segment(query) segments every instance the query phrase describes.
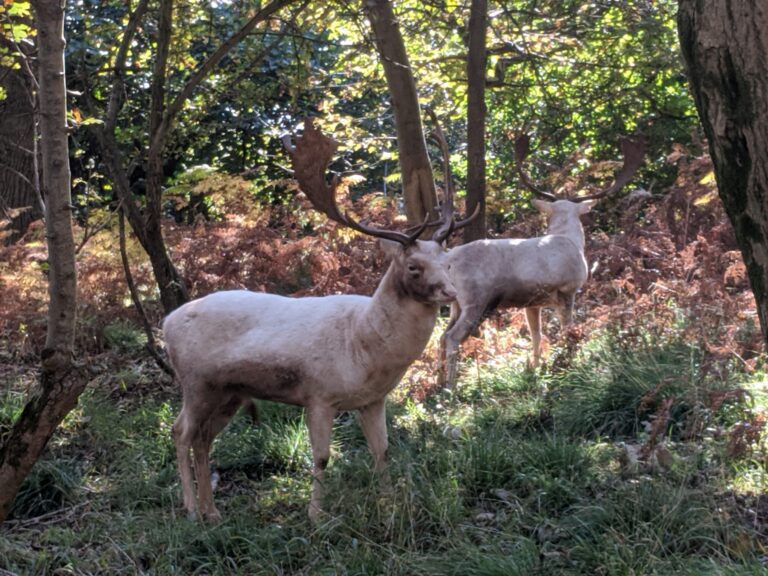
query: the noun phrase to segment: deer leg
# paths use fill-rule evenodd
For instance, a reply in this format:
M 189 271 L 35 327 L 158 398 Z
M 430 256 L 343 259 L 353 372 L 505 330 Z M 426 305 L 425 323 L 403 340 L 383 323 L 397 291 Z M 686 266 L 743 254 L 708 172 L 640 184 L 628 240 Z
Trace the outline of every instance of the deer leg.
M 461 343 L 466 339 L 482 319 L 483 313 L 486 307 L 485 305 L 473 305 L 462 309 L 458 318 L 452 326 L 445 334 L 445 361 L 446 367 L 444 380 L 441 384 L 446 387 L 453 388 L 455 385 L 458 373 L 458 356 Z
M 193 427 L 189 425 L 188 416 L 188 408 L 185 404 L 175 422 L 172 429 L 176 451 L 178 468 L 182 486 L 183 500 L 183 504 L 189 518 L 194 520 L 196 515 L 196 501 L 191 458 L 190 457 L 190 452 L 195 431 Z
M 369 449 L 374 459 L 374 470 L 378 473 L 382 472 L 385 468 L 386 453 L 388 446 L 385 411 L 385 400 L 381 399 L 359 410 L 359 421 L 364 434 L 367 440 Z
M 525 309 L 527 322 L 531 338 L 533 355 L 532 364 L 533 367 L 537 367 L 540 361 L 541 347 L 541 322 L 540 313 L 541 309 L 538 307 L 529 307 Z
M 333 407 L 318 405 L 307 407 L 306 412 L 306 417 L 313 457 L 313 477 L 311 497 L 308 514 L 312 522 L 317 522 L 322 510 L 322 481 L 330 456 L 330 444 L 333 421 L 336 411 Z
M 201 421 L 197 434 L 193 443 L 194 465 L 198 491 L 198 503 L 201 515 L 207 520 L 213 522 L 221 522 L 221 515 L 214 504 L 210 468 L 210 453 L 212 442 L 221 430 L 226 426 L 242 404 L 242 399 L 237 396 L 229 396 L 224 403 L 214 407 L 206 418 Z
M 448 331 L 452 329 L 459 317 L 461 312 L 461 309 L 458 303 L 455 301 L 450 304 L 450 317 L 446 328 L 439 340 L 438 361 L 438 384 L 441 386 L 445 386 L 447 381 L 447 363 L 446 340 Z
M 212 438 L 210 433 L 206 428 L 210 425 L 207 421 L 193 442 L 194 465 L 197 484 L 197 492 L 199 509 L 202 517 L 207 520 L 214 523 L 221 521 L 221 516 L 215 506 L 213 499 L 213 493 L 210 474 L 210 465 L 209 454 Z
M 461 309 L 457 301 L 453 301 L 450 305 L 450 313 L 449 320 L 448 324 L 446 328 L 446 332 L 452 328 L 455 324 L 459 317 L 461 312 Z
M 564 330 L 570 325 L 572 321 L 575 302 L 575 293 L 558 293 L 558 315 L 562 330 Z

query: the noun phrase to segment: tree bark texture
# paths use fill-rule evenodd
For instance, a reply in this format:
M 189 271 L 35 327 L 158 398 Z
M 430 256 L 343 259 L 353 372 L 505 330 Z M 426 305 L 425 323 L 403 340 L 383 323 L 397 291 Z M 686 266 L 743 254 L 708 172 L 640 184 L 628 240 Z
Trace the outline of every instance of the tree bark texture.
M 467 157 L 468 161 L 467 184 L 467 214 L 472 214 L 479 204 L 480 208 L 480 215 L 464 228 L 463 239 L 465 243 L 486 238 L 485 198 L 486 190 L 485 168 L 485 130 L 486 114 L 485 93 L 486 71 L 486 42 L 487 0 L 472 0 L 468 29 L 469 39 L 467 66 L 468 97 L 467 104 Z
M 34 147 L 34 107 L 31 99 L 32 89 L 31 82 L 24 70 L 5 68 L 0 68 L 0 84 L 6 91 L 8 97 L 0 102 L 0 168 L 0 218 L 6 218 L 9 222 L 7 228 L 3 230 L 5 243 L 10 244 L 19 239 L 27 229 L 30 223 L 42 217 L 42 209 L 35 184 Z
M 678 27 L 681 45 L 695 102 L 708 140 L 720 196 L 733 227 L 747 270 L 756 301 L 764 341 L 768 344 L 768 4 L 763 0 L 679 0 Z
M 42 168 L 42 186 L 46 202 L 46 228 L 49 264 L 49 309 L 46 345 L 42 353 L 42 369 L 40 386 L 25 407 L 0 452 L 0 522 L 7 517 L 19 488 L 57 427 L 69 411 L 75 406 L 86 382 L 73 366 L 73 356 L 76 314 L 76 286 L 75 253 L 71 209 L 71 190 L 66 112 L 66 90 L 64 60 L 64 3 L 60 0 L 34 0 L 33 5 L 37 22 L 39 104 Z
M 408 222 L 412 225 L 420 224 L 428 213 L 433 218 L 437 217 L 437 200 L 432 169 L 428 155 L 423 129 L 416 85 L 397 21 L 390 0 L 363 0 L 363 4 L 373 30 L 376 44 L 385 73 L 395 117 L 404 200 Z
M 161 0 L 158 27 L 151 93 L 150 123 L 149 127 L 150 143 L 147 159 L 145 237 L 144 247 L 150 259 L 160 292 L 161 300 L 165 314 L 169 313 L 183 304 L 189 299 L 185 284 L 171 260 L 166 247 L 162 232 L 162 193 L 164 176 L 163 171 L 163 154 L 165 150 L 166 133 L 170 127 L 162 121 L 165 111 L 167 65 L 170 49 L 173 18 L 173 0 Z

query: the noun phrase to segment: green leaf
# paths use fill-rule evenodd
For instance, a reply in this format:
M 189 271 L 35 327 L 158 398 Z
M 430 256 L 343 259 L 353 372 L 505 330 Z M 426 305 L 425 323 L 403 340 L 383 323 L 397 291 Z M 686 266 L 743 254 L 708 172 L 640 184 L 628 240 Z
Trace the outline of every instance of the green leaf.
M 7 9 L 7 13 L 11 16 L 17 16 L 26 17 L 31 15 L 30 3 L 16 0 L 11 2 Z
M 104 124 L 103 120 L 93 117 L 89 117 L 91 118 L 86 118 L 81 121 L 80 124 L 84 126 L 93 125 L 102 125 Z

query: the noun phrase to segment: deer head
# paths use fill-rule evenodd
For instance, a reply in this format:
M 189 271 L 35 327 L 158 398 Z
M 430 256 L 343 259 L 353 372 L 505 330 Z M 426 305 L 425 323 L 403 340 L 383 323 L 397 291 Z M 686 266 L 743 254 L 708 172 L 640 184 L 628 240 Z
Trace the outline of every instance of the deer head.
M 341 182 L 336 175 L 327 183 L 325 172 L 338 146 L 336 142 L 317 129 L 311 120 L 306 119 L 303 134 L 297 138 L 295 146 L 291 145 L 290 138 L 284 138 L 283 143 L 292 160 L 295 178 L 302 190 L 316 209 L 338 223 L 370 236 L 378 238 L 384 250 L 392 257 L 399 294 L 423 302 L 441 302 L 451 300 L 455 293 L 439 260 L 444 251 L 441 244 L 451 233 L 468 224 L 471 219 L 455 222 L 453 216 L 454 208 L 452 191 L 447 191 L 441 206 L 441 216 L 438 221 L 429 223 L 427 216 L 422 224 L 405 232 L 377 228 L 358 221 L 347 212 L 342 213 L 337 203 L 336 197 Z M 438 226 L 431 241 L 419 240 L 420 236 L 429 225 Z
M 622 139 L 620 144 L 624 158 L 624 163 L 612 184 L 592 194 L 562 198 L 535 185 L 525 171 L 523 166 L 529 150 L 530 138 L 526 133 L 515 139 L 515 149 L 517 169 L 521 182 L 538 197 L 532 200 L 533 205 L 548 217 L 548 233 L 565 234 L 571 237 L 583 247 L 584 242 L 583 231 L 579 220 L 580 216 L 590 211 L 598 200 L 615 193 L 628 183 L 643 162 L 645 144 L 642 139 L 633 140 L 626 138 Z
M 454 219 L 454 207 L 455 191 L 450 172 L 448 148 L 442 130 L 434 117 L 434 112 L 429 111 L 437 125 L 433 134 L 442 152 L 445 181 L 444 197 L 440 207 L 440 219 L 432 223 L 426 219 L 422 224 L 405 232 L 376 228 L 357 221 L 346 212 L 342 214 L 336 201 L 336 196 L 341 183 L 337 175 L 332 176 L 330 184 L 326 182 L 325 171 L 339 145 L 315 127 L 311 119 L 305 119 L 303 134 L 296 139 L 296 146 L 292 145 L 290 136 L 283 137 L 283 144 L 292 160 L 295 178 L 302 190 L 316 209 L 338 223 L 368 235 L 396 242 L 406 246 L 413 244 L 428 226 L 438 226 L 432 237 L 434 241 L 441 243 L 452 233 L 467 225 L 477 216 L 478 210 L 468 218 L 458 221 Z

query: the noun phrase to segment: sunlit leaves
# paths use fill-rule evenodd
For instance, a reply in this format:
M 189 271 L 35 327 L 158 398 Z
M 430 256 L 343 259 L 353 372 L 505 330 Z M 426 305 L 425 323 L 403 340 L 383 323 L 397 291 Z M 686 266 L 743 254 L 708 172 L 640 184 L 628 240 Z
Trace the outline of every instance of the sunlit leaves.
M 19 68 L 19 47 L 12 47 L 28 40 L 33 36 L 31 7 L 29 2 L 25 0 L 0 0 L 0 38 L 5 39 L 0 44 L 0 67 L 15 69 Z M 0 94 L 0 101 L 5 97 Z
M 616 158 L 618 135 L 640 130 L 650 137 L 652 149 L 661 150 L 672 141 L 685 141 L 696 121 L 677 50 L 674 21 L 675 0 L 585 1 L 513 0 L 490 3 L 488 35 L 488 140 L 487 155 L 489 194 L 503 200 L 515 186 L 511 137 L 522 129 L 534 133 L 536 157 L 543 163 L 559 163 L 575 149 L 590 148 L 593 159 Z M 372 41 L 370 28 L 359 3 L 312 2 L 285 9 L 236 47 L 186 103 L 177 122 L 166 157 L 169 175 L 204 162 L 229 172 L 245 171 L 264 184 L 287 176 L 279 136 L 300 129 L 300 119 L 307 115 L 319 117 L 323 127 L 340 142 L 339 157 L 331 168 L 341 173 L 364 171 L 369 180 L 359 188 L 373 190 L 397 184 L 398 152 L 392 111 L 383 70 Z M 466 51 L 468 3 L 442 0 L 403 0 L 393 3 L 416 79 L 421 103 L 435 109 L 447 133 L 455 175 L 460 181 L 465 173 Z M 111 95 L 110 71 L 128 15 L 125 3 L 75 0 L 68 17 L 70 87 L 87 91 L 89 106 L 101 107 Z M 167 85 L 171 99 L 205 58 L 252 14 L 258 3 L 175 1 L 175 21 Z M 125 80 L 126 98 L 118 132 L 121 141 L 140 162 L 147 137 L 145 124 L 155 44 L 156 12 L 151 8 L 129 51 Z M 100 118 L 101 112 L 90 108 L 84 116 Z

